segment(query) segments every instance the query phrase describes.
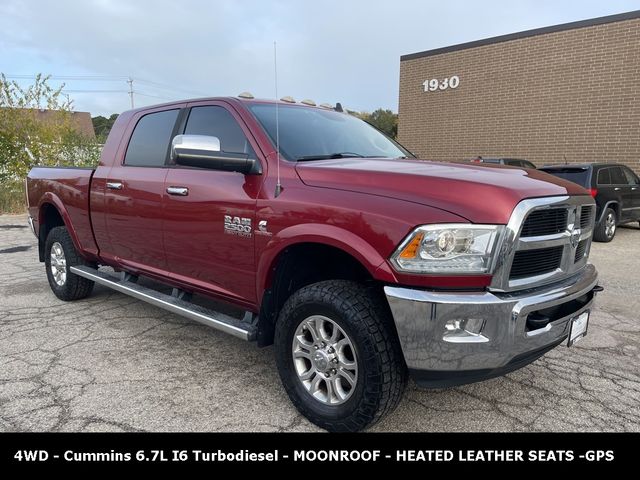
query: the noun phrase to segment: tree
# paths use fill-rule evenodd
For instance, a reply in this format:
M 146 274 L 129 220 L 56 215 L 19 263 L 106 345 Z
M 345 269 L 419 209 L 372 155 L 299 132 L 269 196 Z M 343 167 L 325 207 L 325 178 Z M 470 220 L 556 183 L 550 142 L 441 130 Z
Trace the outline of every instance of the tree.
M 113 114 L 107 118 L 103 116 L 92 117 L 92 121 L 94 129 L 97 139 L 100 144 L 105 142 L 112 127 L 114 123 L 118 116 L 118 114 Z
M 380 108 L 371 113 L 363 112 L 357 113 L 356 116 L 371 124 L 392 138 L 396 139 L 398 126 L 398 115 L 388 109 L 382 109 Z
M 7 80 L 5 75 L 0 73 L 0 183 L 15 183 L 21 181 L 34 165 L 61 165 L 82 166 L 95 165 L 99 157 L 99 153 L 92 139 L 87 138 L 77 132 L 71 118 L 73 107 L 71 100 L 62 96 L 63 85 L 56 89 L 48 84 L 50 76 L 37 75 L 33 84 L 25 88 L 21 87 L 17 82 Z M 49 111 L 46 120 L 42 119 L 38 112 L 43 108 Z

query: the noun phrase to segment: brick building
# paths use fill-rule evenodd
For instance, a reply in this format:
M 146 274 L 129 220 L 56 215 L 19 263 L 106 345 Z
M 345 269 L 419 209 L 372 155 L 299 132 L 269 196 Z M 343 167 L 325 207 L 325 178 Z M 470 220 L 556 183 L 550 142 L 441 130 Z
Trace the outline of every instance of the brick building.
M 640 172 L 640 11 L 626 13 L 533 30 L 402 56 L 400 70 L 399 116 L 398 140 L 421 158 L 448 161 L 462 161 L 478 155 L 524 158 L 540 165 L 567 162 L 621 162 Z
M 83 136 L 88 139 L 95 139 L 95 135 L 91 115 L 89 112 L 84 112 L 72 111 L 69 118 L 71 124 L 71 128 Z M 36 111 L 36 117 L 39 122 L 59 122 L 59 112 L 55 110 L 42 109 Z

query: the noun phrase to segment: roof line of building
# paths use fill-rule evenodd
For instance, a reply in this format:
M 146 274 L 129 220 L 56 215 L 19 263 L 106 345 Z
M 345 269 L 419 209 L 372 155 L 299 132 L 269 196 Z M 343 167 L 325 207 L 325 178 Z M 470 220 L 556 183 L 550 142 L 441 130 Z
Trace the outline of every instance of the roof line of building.
M 472 48 L 509 41 L 544 34 L 610 23 L 633 19 L 640 18 L 640 10 L 573 22 L 528 30 L 520 32 L 493 37 L 454 45 L 410 54 L 402 55 L 400 60 L 403 61 L 442 54 Z

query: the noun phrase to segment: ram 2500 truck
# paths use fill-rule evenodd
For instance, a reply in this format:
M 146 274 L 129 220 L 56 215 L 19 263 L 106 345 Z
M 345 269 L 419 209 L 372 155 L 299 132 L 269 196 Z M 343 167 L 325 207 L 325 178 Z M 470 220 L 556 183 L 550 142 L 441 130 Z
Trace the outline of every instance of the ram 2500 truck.
M 558 345 L 571 344 L 586 333 L 589 313 L 598 287 L 596 270 L 588 261 L 595 214 L 594 200 L 582 187 L 534 170 L 422 161 L 366 123 L 350 115 L 314 105 L 241 98 L 215 98 L 174 103 L 128 111 L 119 116 L 104 146 L 98 168 L 33 168 L 27 179 L 29 221 L 39 242 L 39 254 L 54 294 L 65 302 L 85 298 L 95 282 L 265 347 L 274 343 L 278 373 L 292 402 L 311 422 L 331 431 L 355 431 L 373 424 L 398 404 L 409 374 L 420 387 L 445 387 L 495 377 L 526 365 Z

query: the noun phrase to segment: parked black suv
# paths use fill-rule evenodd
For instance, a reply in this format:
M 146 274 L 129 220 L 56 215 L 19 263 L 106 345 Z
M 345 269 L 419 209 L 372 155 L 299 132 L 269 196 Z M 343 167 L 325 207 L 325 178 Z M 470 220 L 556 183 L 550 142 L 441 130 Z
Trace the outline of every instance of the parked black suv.
M 596 163 L 592 164 L 570 164 L 539 167 L 539 170 L 576 183 L 589 189 L 596 202 L 596 227 L 594 231 L 594 240 L 602 242 L 609 242 L 614 238 L 617 225 L 640 220 L 640 179 L 633 171 L 624 165 L 614 164 Z
M 531 162 L 527 160 L 521 159 L 510 158 L 494 157 L 485 157 L 479 156 L 471 159 L 471 163 L 479 163 L 500 164 L 510 166 L 525 168 L 536 169 L 536 166 Z

